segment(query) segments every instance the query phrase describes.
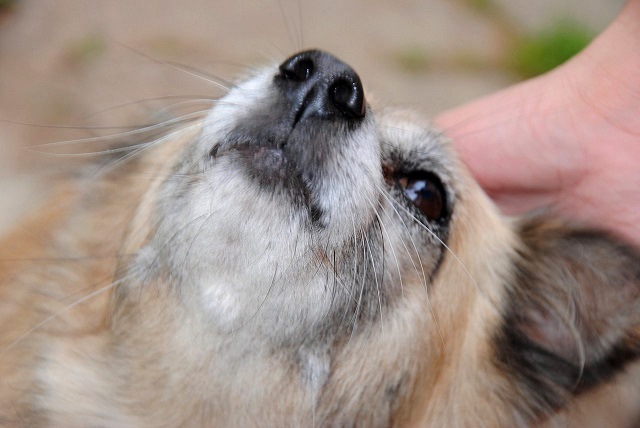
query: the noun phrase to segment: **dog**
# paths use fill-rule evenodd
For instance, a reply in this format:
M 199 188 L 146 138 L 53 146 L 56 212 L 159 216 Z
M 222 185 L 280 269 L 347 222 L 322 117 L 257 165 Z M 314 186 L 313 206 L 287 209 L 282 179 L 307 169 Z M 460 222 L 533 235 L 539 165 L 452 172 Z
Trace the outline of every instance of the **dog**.
M 1 248 L 0 299 L 0 421 L 2 426 L 104 427 L 283 426 L 449 427 L 584 426 L 604 415 L 610 423 L 632 424 L 638 414 L 630 369 L 640 353 L 640 256 L 637 250 L 605 233 L 538 214 L 506 219 L 460 164 L 444 136 L 415 113 L 371 101 L 357 73 L 343 61 L 321 50 L 306 50 L 278 64 L 258 70 L 236 84 L 210 109 L 165 129 L 162 135 L 139 145 L 108 150 L 117 156 L 98 175 L 68 174 L 55 184 L 52 199 L 6 237 Z

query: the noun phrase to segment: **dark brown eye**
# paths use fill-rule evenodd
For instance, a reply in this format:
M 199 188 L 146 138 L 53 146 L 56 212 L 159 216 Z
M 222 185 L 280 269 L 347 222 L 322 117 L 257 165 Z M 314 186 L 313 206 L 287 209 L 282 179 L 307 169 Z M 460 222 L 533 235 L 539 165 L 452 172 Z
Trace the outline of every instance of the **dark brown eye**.
M 446 215 L 446 202 L 444 189 L 441 182 L 433 175 L 428 173 L 419 172 L 417 173 L 400 177 L 396 180 L 404 192 L 405 197 L 409 200 L 431 221 L 442 221 Z

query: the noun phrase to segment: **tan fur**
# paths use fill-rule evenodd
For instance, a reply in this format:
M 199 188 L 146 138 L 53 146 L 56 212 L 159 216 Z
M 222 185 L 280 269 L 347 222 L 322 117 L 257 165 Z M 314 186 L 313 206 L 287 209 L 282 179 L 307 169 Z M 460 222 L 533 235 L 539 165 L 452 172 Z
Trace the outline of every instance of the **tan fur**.
M 78 254 L 95 254 L 96 258 L 79 262 L 71 261 L 73 276 L 59 293 L 62 303 L 55 301 L 54 318 L 14 345 L 20 333 L 29 329 L 43 319 L 39 306 L 52 307 L 53 286 L 44 280 L 39 291 L 48 295 L 34 301 L 34 291 L 26 286 L 19 294 L 8 280 L 1 290 L 13 299 L 23 298 L 23 303 L 2 306 L 5 311 L 20 306 L 20 313 L 10 312 L 3 317 L 3 324 L 13 328 L 3 330 L 3 347 L 12 346 L 2 356 L 3 384 L 0 408 L 16 410 L 14 400 L 24 385 L 30 385 L 32 374 L 28 363 L 23 371 L 15 371 L 33 356 L 33 346 L 46 346 L 51 355 L 45 367 L 50 384 L 68 385 L 55 401 L 47 404 L 47 411 L 60 414 L 55 426 L 84 426 L 84 421 L 65 416 L 65 407 L 77 411 L 118 413 L 120 409 L 99 409 L 101 394 L 116 394 L 110 382 L 114 376 L 103 371 L 117 369 L 117 365 L 103 359 L 109 351 L 106 327 L 100 320 L 107 316 L 107 291 L 65 311 L 65 306 L 74 302 L 80 292 L 85 296 L 111 282 L 116 262 L 114 254 L 129 254 L 144 243 L 149 232 L 147 220 L 158 181 L 139 180 L 134 170 L 129 181 L 120 172 L 115 183 L 111 175 L 95 187 L 104 188 L 104 201 L 93 209 L 76 213 L 66 225 L 67 231 L 55 238 L 72 245 Z M 340 356 L 343 364 L 335 369 L 341 382 L 329 388 L 336 394 L 347 393 L 363 386 L 348 380 L 362 381 L 352 375 L 366 368 L 370 373 L 364 376 L 374 386 L 383 380 L 377 378 L 395 370 L 398 358 L 392 354 L 420 353 L 425 359 L 415 368 L 405 362 L 416 377 L 412 399 L 401 405 L 401 410 L 394 418 L 398 426 L 421 425 L 426 421 L 432 426 L 454 425 L 466 426 L 482 416 L 465 409 L 468 400 L 478 403 L 478 411 L 493 403 L 488 395 L 486 404 L 477 401 L 484 386 L 467 382 L 463 390 L 451 390 L 458 382 L 453 379 L 474 379 L 482 370 L 483 354 L 491 351 L 482 345 L 492 326 L 501 292 L 493 287 L 496 278 L 479 276 L 485 267 L 473 265 L 474 256 L 465 254 L 460 235 L 482 241 L 481 247 L 500 252 L 509 252 L 510 232 L 473 182 L 467 182 L 469 204 L 458 210 L 456 221 L 461 226 L 452 237 L 450 248 L 465 263 L 470 275 L 460 268 L 459 261 L 451 258 L 439 274 L 446 279 L 450 286 L 440 287 L 428 303 L 421 287 L 406 288 L 407 298 L 414 303 L 403 318 L 368 337 L 355 349 L 378 349 L 376 353 L 368 356 L 365 368 L 360 354 Z M 127 387 L 130 396 L 121 398 L 124 405 L 131 405 L 152 407 L 163 401 L 167 410 L 146 421 L 115 420 L 125 425 L 159 426 L 168 421 L 168 426 L 180 409 L 189 412 L 193 392 L 187 384 L 177 389 L 185 391 L 168 397 L 154 395 L 152 386 L 145 384 L 144 372 L 187 370 L 189 354 L 188 343 L 198 337 L 193 331 L 183 331 L 185 343 L 173 343 L 172 337 L 163 337 L 162 330 L 182 329 L 179 312 L 162 293 L 157 293 L 158 284 L 140 297 L 144 309 L 132 308 L 133 313 L 126 313 L 126 308 L 114 308 L 124 324 L 113 326 L 116 334 L 141 335 L 128 338 L 138 348 L 131 351 L 138 357 L 136 380 Z M 66 228 L 59 226 L 69 215 L 68 211 L 74 202 L 58 197 L 43 210 L 45 215 L 19 227 L 27 236 L 9 236 L 7 242 L 20 242 L 24 248 L 2 259 L 25 259 L 26 271 L 51 263 L 34 259 L 56 256 L 40 247 L 49 247 L 50 232 Z M 286 367 L 258 367 L 246 381 L 250 385 L 254 376 L 269 375 L 270 391 L 254 391 L 258 397 L 274 395 L 290 397 L 272 411 L 288 414 L 296 412 L 297 390 L 287 393 L 289 378 Z M 96 230 L 123 205 L 123 198 L 142 199 L 135 213 L 123 213 L 120 231 L 105 227 L 100 240 L 85 248 L 76 228 Z M 162 325 L 146 326 L 138 311 L 168 314 Z M 180 142 L 149 152 L 149 158 L 173 155 Z M 504 239 L 484 242 L 482 230 L 502 231 Z M 123 251 L 114 246 L 112 238 L 130 229 Z M 153 361 L 159 344 L 169 352 L 164 361 Z M 232 414 L 248 413 L 247 420 L 251 421 L 250 409 L 233 409 L 233 400 L 230 396 L 228 405 Z M 437 329 L 430 320 L 429 305 L 436 309 Z M 451 394 L 460 398 L 453 408 L 446 401 Z M 497 421 L 486 426 L 498 426 L 501 415 L 491 412 Z M 483 325 L 471 325 L 476 318 L 485 320 Z M 105 378 L 95 377 L 92 369 L 103 374 Z M 39 280 L 29 275 L 28 280 L 37 285 Z M 282 424 L 276 417 L 269 426 Z M 306 421 L 311 415 L 300 415 L 300 421 Z M 256 402 L 256 411 L 263 412 L 261 404 Z M 87 384 L 95 391 L 88 396 Z M 4 274 L 11 279 L 12 269 Z M 419 282 L 419 277 L 407 282 Z
M 519 386 L 494 363 L 496 350 L 493 342 L 508 303 L 508 283 L 521 242 L 513 222 L 503 218 L 462 166 L 451 157 L 449 161 L 458 195 L 443 261 L 431 283 L 425 284 L 419 270 L 404 265 L 402 298 L 379 323 L 369 327 L 367 334 L 339 337 L 330 350 L 283 345 L 277 353 L 246 341 L 243 330 L 226 335 L 216 333 L 207 318 L 191 308 L 193 295 L 187 292 L 184 297 L 173 289 L 171 275 L 163 268 L 149 276 L 149 283 L 129 284 L 127 265 L 157 231 L 153 219 L 157 212 L 164 179 L 173 172 L 176 161 L 202 130 L 200 123 L 195 123 L 177 138 L 147 150 L 138 160 L 88 181 L 67 179 L 33 218 L 18 226 L 0 247 L 0 421 L 3 426 L 37 426 L 74 427 L 97 426 L 313 426 L 318 415 L 340 427 L 356 420 L 359 426 L 504 427 L 530 423 L 508 400 Z M 401 110 L 380 111 L 378 119 L 384 126 L 408 129 L 424 126 L 416 116 Z M 610 399 L 606 390 L 596 390 L 582 397 L 591 409 Z M 579 422 L 578 427 L 589 420 L 561 414 L 547 423 Z M 285 356 L 298 353 L 305 355 L 302 369 Z M 327 379 L 300 379 L 306 370 L 322 378 L 324 367 L 329 371 Z M 236 340 L 243 343 L 238 348 L 225 345 Z M 325 253 L 324 264 L 330 267 L 332 260 Z

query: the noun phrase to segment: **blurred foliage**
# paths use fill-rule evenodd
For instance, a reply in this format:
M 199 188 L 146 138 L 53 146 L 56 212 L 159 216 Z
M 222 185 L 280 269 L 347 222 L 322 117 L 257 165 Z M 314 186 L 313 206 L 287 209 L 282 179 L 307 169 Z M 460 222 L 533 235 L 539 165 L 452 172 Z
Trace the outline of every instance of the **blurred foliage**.
M 106 49 L 106 42 L 101 35 L 94 34 L 90 34 L 72 44 L 68 51 L 68 57 L 71 62 L 75 64 L 84 64 L 88 63 L 102 55 Z
M 556 19 L 553 24 L 531 33 L 524 33 L 521 25 L 507 13 L 497 0 L 458 0 L 463 6 L 468 8 L 490 23 L 502 37 L 503 47 L 498 57 L 488 58 L 473 52 L 460 52 L 442 55 L 433 54 L 425 47 L 417 45 L 401 48 L 395 55 L 395 61 L 403 71 L 414 74 L 424 72 L 433 67 L 460 70 L 500 69 L 511 73 L 521 79 L 528 78 L 544 73 L 563 63 L 583 49 L 594 38 L 594 33 L 585 25 L 569 19 Z
M 535 34 L 516 37 L 505 55 L 505 64 L 507 68 L 524 78 L 532 77 L 546 72 L 563 63 L 587 46 L 595 35 L 584 26 L 574 21 L 563 19 Z
M 426 70 L 430 62 L 428 53 L 427 53 L 426 49 L 420 46 L 412 46 L 403 49 L 396 53 L 396 61 L 403 70 L 410 73 L 418 73 Z
M 471 7 L 473 9 L 483 12 L 491 12 L 495 10 L 495 6 L 491 0 L 467 0 L 467 5 Z
M 17 3 L 17 0 L 0 0 L 0 17 L 8 14 L 13 11 Z
M 482 16 L 502 32 L 506 43 L 501 66 L 522 78 L 529 78 L 546 72 L 563 63 L 583 49 L 592 39 L 594 35 L 586 26 L 570 19 L 556 19 L 554 23 L 533 33 L 527 34 L 522 33 L 521 27 L 514 19 L 510 17 L 496 0 L 461 0 L 464 5 Z

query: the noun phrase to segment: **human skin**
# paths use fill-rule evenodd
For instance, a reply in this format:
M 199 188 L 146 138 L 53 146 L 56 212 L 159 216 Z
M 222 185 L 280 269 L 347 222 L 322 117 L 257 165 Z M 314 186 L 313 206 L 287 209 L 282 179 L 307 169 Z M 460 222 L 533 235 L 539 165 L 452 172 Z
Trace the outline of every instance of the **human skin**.
M 582 224 L 607 230 L 640 247 L 640 0 L 629 0 L 613 23 L 582 52 L 563 65 L 548 73 L 439 115 L 434 122 L 451 137 L 459 155 L 481 185 L 506 213 L 513 214 L 543 208 Z

